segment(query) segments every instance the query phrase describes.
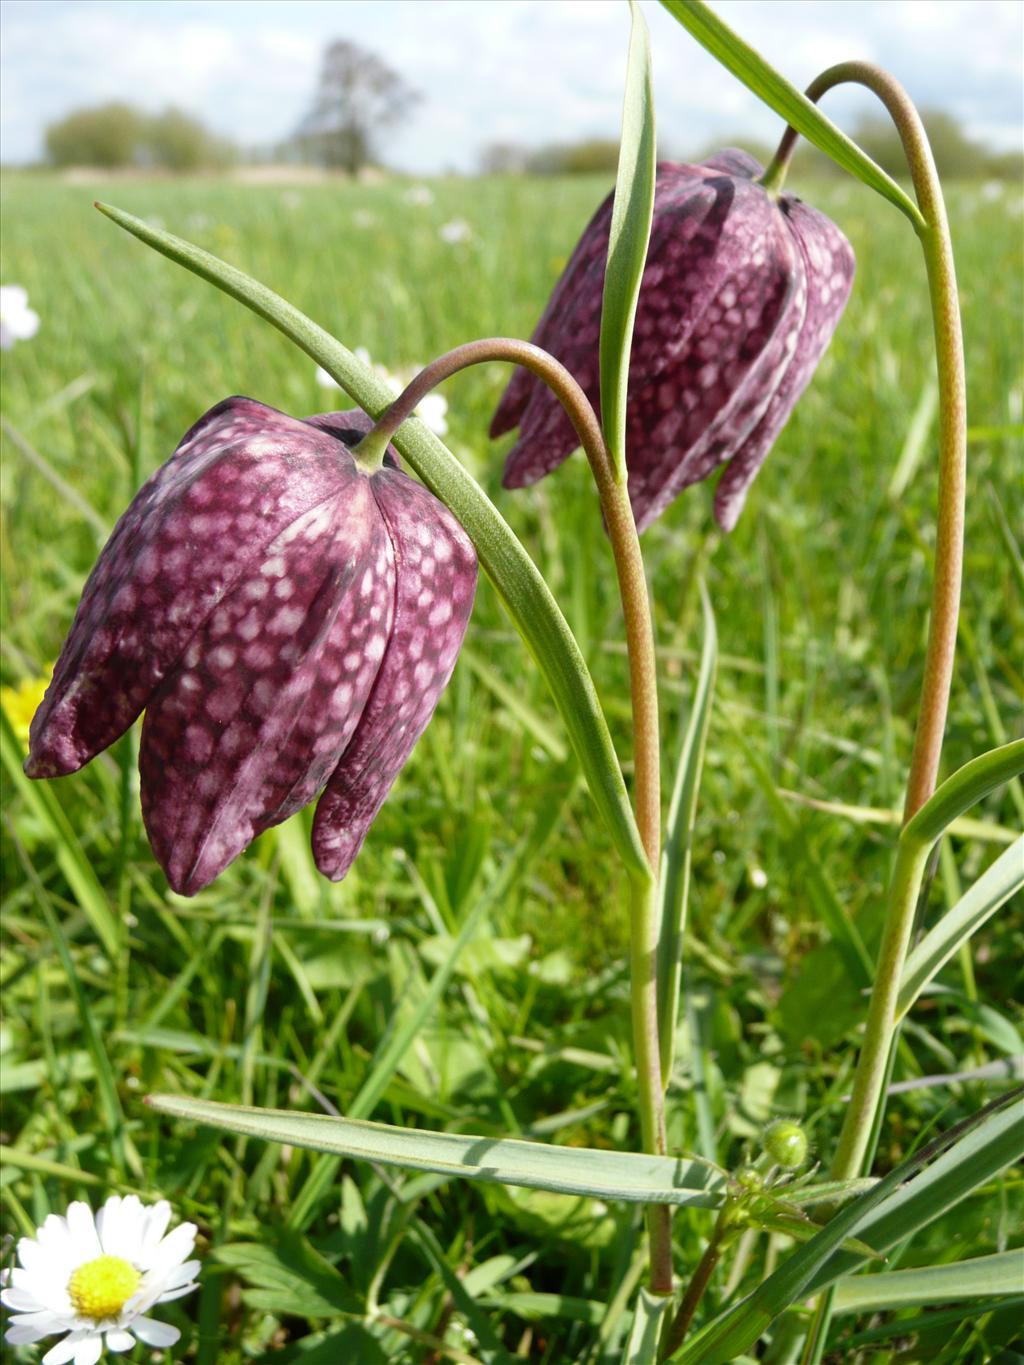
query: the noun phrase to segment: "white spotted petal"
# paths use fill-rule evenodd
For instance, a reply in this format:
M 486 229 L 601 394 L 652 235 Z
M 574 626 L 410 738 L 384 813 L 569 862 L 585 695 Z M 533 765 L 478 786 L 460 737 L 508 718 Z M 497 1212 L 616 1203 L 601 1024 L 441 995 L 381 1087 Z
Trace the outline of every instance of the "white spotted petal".
M 330 839 L 347 841 L 348 854 L 324 853 L 320 866 L 341 877 L 449 678 L 467 622 L 476 580 L 476 553 L 449 513 L 431 494 L 400 472 L 397 454 L 388 446 L 382 470 L 371 476 L 357 466 L 351 450 L 371 424 L 365 413 L 328 413 L 299 421 L 245 397 L 220 403 L 197 423 L 124 514 L 91 576 L 50 687 L 32 725 L 27 773 L 35 778 L 71 772 L 120 735 L 145 707 L 140 756 L 142 810 L 149 840 L 173 890 L 191 896 L 207 885 L 261 832 L 287 818 L 328 789 L 331 797 Z M 141 1263 L 160 1268 L 168 1209 L 160 1204 L 138 1221 L 138 1208 L 109 1200 L 95 1226 L 85 1206 L 68 1210 L 69 1233 L 98 1245 L 134 1229 Z M 395 730 L 378 754 L 369 738 L 392 706 Z M 397 702 L 398 671 L 407 667 L 416 705 Z

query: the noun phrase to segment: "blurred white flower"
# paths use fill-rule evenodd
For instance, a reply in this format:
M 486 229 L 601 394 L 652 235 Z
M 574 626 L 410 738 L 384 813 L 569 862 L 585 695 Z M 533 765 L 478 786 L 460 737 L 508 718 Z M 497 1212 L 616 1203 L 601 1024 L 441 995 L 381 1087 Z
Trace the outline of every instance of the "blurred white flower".
M 29 339 L 35 335 L 38 329 L 40 320 L 38 314 L 28 306 L 28 294 L 24 287 L 15 284 L 0 286 L 0 348 L 7 350 L 12 349 L 16 341 Z
M 988 180 L 981 186 L 981 200 L 988 202 L 992 202 L 1000 200 L 1003 196 L 1005 189 L 1003 182 L 996 180 Z
M 376 221 L 375 215 L 370 211 L 363 209 L 358 209 L 353 212 L 352 220 L 355 226 L 365 229 L 373 226 Z
M 446 418 L 448 404 L 446 398 L 435 390 L 425 395 L 414 412 L 435 435 L 444 436 L 448 430 L 448 424 Z
M 198 212 L 189 215 L 186 221 L 186 225 L 189 230 L 198 231 L 204 230 L 211 226 L 211 220 L 208 215 Z
M 448 404 L 446 398 L 435 390 L 424 396 L 414 413 L 432 431 L 440 437 L 448 432 L 446 416 Z M 366 347 L 360 346 L 355 349 L 354 355 L 375 373 L 397 397 L 422 367 L 418 366 L 409 367 L 396 374 L 391 372 L 383 365 L 373 361 Z M 340 385 L 319 365 L 315 376 L 318 386 L 327 389 L 339 389 Z
M 455 218 L 442 225 L 439 230 L 439 235 L 443 241 L 449 244 L 458 244 L 469 240 L 474 235 L 471 226 L 465 219 Z
M 403 197 L 406 203 L 415 206 L 430 206 L 434 201 L 434 195 L 432 190 L 423 184 L 409 186 Z
M 66 1335 L 43 1355 L 41 1365 L 96 1365 L 105 1347 L 114 1354 L 132 1350 L 138 1341 L 155 1348 L 172 1346 L 181 1336 L 177 1328 L 144 1315 L 156 1304 L 176 1299 L 194 1290 L 200 1261 L 187 1259 L 193 1248 L 197 1228 L 191 1223 L 183 1223 L 164 1236 L 172 1211 L 166 1200 L 147 1208 L 135 1195 L 110 1197 L 95 1217 L 88 1204 L 73 1201 L 64 1217 L 51 1213 L 33 1238 L 20 1238 L 17 1249 L 20 1266 L 5 1273 L 1 1301 L 14 1312 L 4 1338 L 11 1345 L 30 1344 L 58 1332 Z
M 303 202 L 303 198 L 301 194 L 294 190 L 284 190 L 280 196 L 282 204 L 287 208 L 293 210 L 300 208 Z

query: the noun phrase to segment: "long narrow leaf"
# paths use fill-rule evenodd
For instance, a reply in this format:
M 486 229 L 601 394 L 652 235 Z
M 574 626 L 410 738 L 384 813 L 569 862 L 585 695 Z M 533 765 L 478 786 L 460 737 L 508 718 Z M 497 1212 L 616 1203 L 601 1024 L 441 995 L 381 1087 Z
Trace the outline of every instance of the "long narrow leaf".
M 621 771 L 595 687 L 579 646 L 539 570 L 486 494 L 452 454 L 420 421 L 413 419 L 403 424 L 393 442 L 429 489 L 450 508 L 474 541 L 481 563 L 551 690 L 595 801 L 620 855 L 633 872 L 646 876 L 648 868 Z M 377 417 L 394 398 L 384 382 L 337 340 L 277 294 L 215 256 L 112 206 L 97 204 L 103 214 L 154 249 L 209 282 L 262 316 L 322 366 L 366 411 Z
M 923 989 L 958 950 L 1007 900 L 1024 886 L 1024 835 L 1006 850 L 941 919 L 910 954 L 905 963 L 896 1012 L 901 1016 L 909 1010 Z
M 1014 1295 L 1024 1284 L 1024 1250 L 1018 1249 L 950 1264 L 869 1275 L 841 1281 L 836 1287 L 832 1312 L 839 1313 L 891 1310 L 924 1305 L 949 1303 L 967 1299 Z
M 660 938 L 658 948 L 658 992 L 662 1077 L 666 1085 L 671 1074 L 682 971 L 682 948 L 687 916 L 694 825 L 717 672 L 717 630 L 713 610 L 703 582 L 700 583 L 704 633 L 699 671 L 676 774 L 666 831 L 661 886 Z
M 925 845 L 935 842 L 953 821 L 994 790 L 1024 772 L 1024 738 L 1001 746 L 982 755 L 966 764 L 940 785 L 930 799 L 918 810 L 903 831 L 903 837 Z
M 428 1171 L 449 1176 L 619 1201 L 717 1207 L 723 1178 L 712 1166 L 692 1160 L 593 1149 L 562 1147 L 516 1140 L 429 1131 L 313 1114 L 261 1109 L 170 1095 L 154 1095 L 147 1102 L 162 1113 L 256 1138 L 412 1170 Z
M 783 117 L 793 127 L 839 165 L 899 208 L 919 231 L 924 227 L 924 220 L 918 208 L 901 187 L 819 110 L 813 103 L 722 21 L 703 0 L 662 0 L 663 6 L 723 65 L 767 105 Z
M 964 1198 L 1024 1155 L 1024 1093 L 1019 1089 L 984 1110 L 985 1120 L 962 1136 L 923 1173 L 888 1196 L 882 1204 L 870 1210 L 856 1229 L 858 1235 L 882 1255 L 957 1205 Z M 857 1268 L 858 1260 L 839 1250 L 816 1271 L 807 1289 L 810 1294 Z
M 628 54 L 621 139 L 603 294 L 599 352 L 602 427 L 620 482 L 626 479 L 625 429 L 628 376 L 633 327 L 651 229 L 655 187 L 655 128 L 649 40 L 646 22 L 635 0 L 630 1 L 632 25 Z
M 671 1295 L 656 1295 L 641 1287 L 636 1303 L 630 1335 L 623 1359 L 623 1365 L 653 1365 L 658 1359 L 658 1351 L 661 1331 L 664 1321 L 675 1304 Z

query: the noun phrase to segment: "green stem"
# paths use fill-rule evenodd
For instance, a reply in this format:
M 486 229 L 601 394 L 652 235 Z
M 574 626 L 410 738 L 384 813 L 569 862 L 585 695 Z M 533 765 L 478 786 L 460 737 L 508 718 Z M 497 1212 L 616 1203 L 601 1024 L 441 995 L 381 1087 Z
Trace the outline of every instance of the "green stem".
M 930 626 L 916 732 L 903 816 L 908 821 L 935 789 L 953 669 L 962 573 L 966 461 L 966 391 L 962 335 L 952 246 L 941 186 L 923 124 L 905 89 L 884 70 L 864 62 L 845 62 L 826 70 L 807 87 L 807 97 L 816 102 L 834 86 L 850 82 L 864 85 L 880 98 L 893 120 L 902 142 L 924 226 L 918 230 L 926 267 L 933 320 L 939 394 L 939 468 L 938 517 Z M 777 188 L 783 181 L 798 135 L 788 127 L 762 182 Z
M 939 464 L 937 529 L 930 624 L 918 716 L 904 808 L 904 832 L 899 843 L 888 898 L 886 920 L 862 1046 L 832 1168 L 835 1179 L 855 1178 L 872 1159 L 870 1148 L 883 1111 L 890 1046 L 896 1024 L 898 993 L 931 842 L 905 827 L 935 791 L 954 664 L 962 574 L 966 469 L 966 393 L 963 344 L 952 246 L 941 186 L 924 127 L 908 94 L 892 76 L 869 63 L 845 62 L 826 70 L 807 87 L 807 97 L 816 102 L 827 91 L 844 82 L 863 85 L 877 95 L 892 118 L 901 139 L 924 224 L 916 228 L 924 256 L 932 312 L 939 397 Z M 796 144 L 797 133 L 788 127 L 762 182 L 778 192 Z M 819 1360 L 828 1329 L 831 1305 L 829 1297 L 820 1302 L 803 1361 Z
M 419 373 L 353 450 L 356 459 L 367 472 L 379 467 L 389 440 L 431 388 L 467 366 L 501 359 L 525 367 L 547 384 L 565 408 L 588 459 L 596 485 L 613 554 L 623 610 L 630 679 L 634 743 L 634 808 L 648 864 L 645 875 L 630 874 L 632 1017 L 640 1099 L 640 1115 L 645 1150 L 666 1154 L 664 1103 L 659 1061 L 656 958 L 658 933 L 657 874 L 660 858 L 660 744 L 653 625 L 645 572 L 627 488 L 617 478 L 598 419 L 582 388 L 561 364 L 541 348 L 518 339 L 490 338 L 467 343 L 436 359 Z M 648 1210 L 652 1292 L 669 1293 L 672 1289 L 670 1207 L 654 1206 Z

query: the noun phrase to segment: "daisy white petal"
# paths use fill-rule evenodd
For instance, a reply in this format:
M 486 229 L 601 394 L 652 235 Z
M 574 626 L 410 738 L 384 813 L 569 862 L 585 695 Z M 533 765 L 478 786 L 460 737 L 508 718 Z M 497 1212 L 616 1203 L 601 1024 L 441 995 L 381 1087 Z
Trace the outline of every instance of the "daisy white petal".
M 74 1356 L 74 1365 L 95 1365 L 99 1360 L 103 1350 L 103 1338 L 100 1334 L 86 1338 L 78 1347 Z
M 45 1312 L 38 1312 L 16 1316 L 12 1319 L 5 1335 L 5 1340 L 12 1345 L 32 1343 L 63 1329 L 54 1321 L 53 1315 Z
M 125 1352 L 131 1350 L 137 1342 L 130 1332 L 119 1330 L 111 1330 L 106 1333 L 105 1342 L 107 1349 L 115 1353 Z
M 131 1323 L 131 1330 L 137 1338 L 145 1344 L 155 1347 L 163 1347 L 172 1345 L 180 1338 L 180 1331 L 174 1326 L 146 1317 L 142 1317 Z
M 144 1269 L 148 1268 L 152 1257 L 165 1232 L 171 1216 L 171 1207 L 168 1201 L 162 1200 L 146 1211 L 146 1219 L 139 1256 L 139 1264 Z
M 161 1275 L 175 1267 L 180 1261 L 192 1251 L 197 1230 L 193 1223 L 182 1223 L 172 1230 L 162 1241 L 153 1254 L 148 1270 Z
M 97 1338 L 97 1334 L 90 1328 L 72 1333 L 54 1346 L 42 1357 L 41 1365 L 65 1365 L 75 1357 L 80 1346 L 90 1338 Z
M 93 1212 L 87 1204 L 81 1201 L 74 1201 L 69 1206 L 67 1212 L 68 1227 L 75 1247 L 76 1257 L 82 1261 L 97 1258 L 104 1253 L 97 1234 Z
M 155 1302 L 160 1304 L 167 1303 L 182 1297 L 191 1292 L 198 1287 L 198 1281 L 193 1281 L 183 1286 L 175 1288 L 159 1295 Z
M 16 1312 L 38 1312 L 41 1307 L 34 1294 L 27 1290 L 11 1286 L 4 1289 L 0 1294 L 0 1303 Z

